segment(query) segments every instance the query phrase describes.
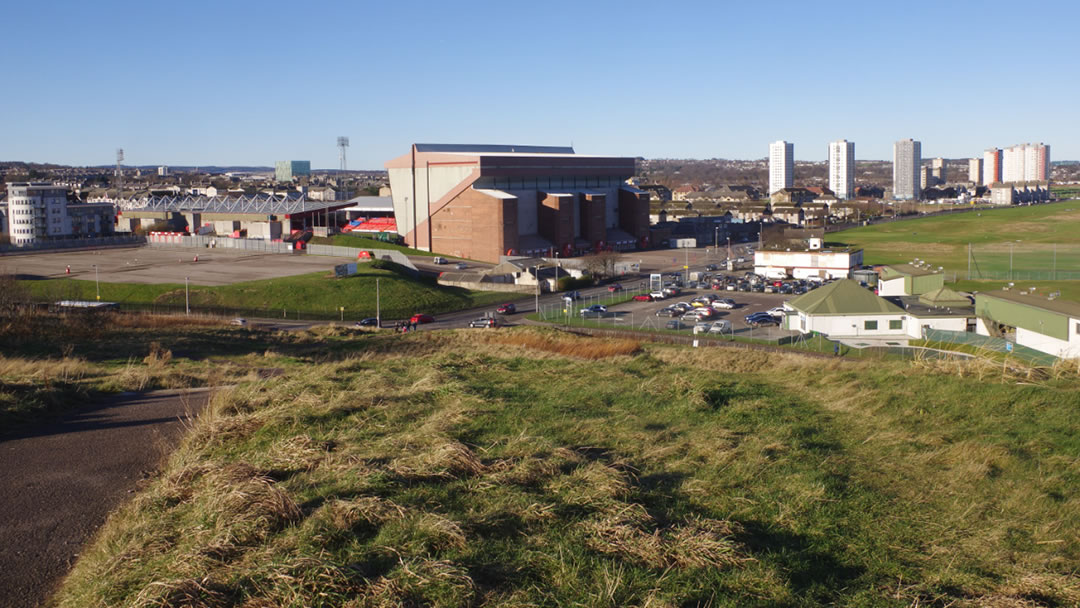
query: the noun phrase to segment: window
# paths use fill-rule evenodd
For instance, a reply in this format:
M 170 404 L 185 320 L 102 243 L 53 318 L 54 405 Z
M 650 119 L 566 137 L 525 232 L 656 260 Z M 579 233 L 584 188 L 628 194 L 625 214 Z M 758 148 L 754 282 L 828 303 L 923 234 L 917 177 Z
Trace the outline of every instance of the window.
M 902 320 L 889 320 L 889 330 L 898 330 L 902 329 L 902 324 L 903 324 Z
M 864 330 L 878 330 L 878 322 L 875 320 L 868 320 L 864 322 Z

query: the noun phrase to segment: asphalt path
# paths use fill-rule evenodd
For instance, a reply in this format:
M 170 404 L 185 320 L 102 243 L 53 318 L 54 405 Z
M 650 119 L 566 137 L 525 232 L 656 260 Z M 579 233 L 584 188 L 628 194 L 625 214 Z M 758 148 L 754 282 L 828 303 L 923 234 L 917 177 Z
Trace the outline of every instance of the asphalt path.
M 43 605 L 111 511 L 128 498 L 142 481 L 155 472 L 178 442 L 184 429 L 184 421 L 199 411 L 212 395 L 209 389 L 119 395 L 80 410 L 57 422 L 21 428 L 0 437 L 0 607 L 30 607 Z

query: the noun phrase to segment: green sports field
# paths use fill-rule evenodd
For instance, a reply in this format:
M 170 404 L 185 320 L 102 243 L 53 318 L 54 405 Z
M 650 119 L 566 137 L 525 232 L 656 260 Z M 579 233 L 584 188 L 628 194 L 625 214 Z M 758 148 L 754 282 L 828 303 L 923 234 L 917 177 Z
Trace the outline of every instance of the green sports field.
M 904 263 L 919 258 L 944 269 L 950 278 L 957 272 L 962 279 L 968 271 L 968 244 L 973 249 L 972 277 L 1003 280 L 1013 279 L 1080 279 L 1080 201 L 1072 200 L 1052 204 L 985 210 L 939 217 L 926 217 L 857 228 L 829 234 L 828 241 L 864 248 L 867 264 L 885 264 Z

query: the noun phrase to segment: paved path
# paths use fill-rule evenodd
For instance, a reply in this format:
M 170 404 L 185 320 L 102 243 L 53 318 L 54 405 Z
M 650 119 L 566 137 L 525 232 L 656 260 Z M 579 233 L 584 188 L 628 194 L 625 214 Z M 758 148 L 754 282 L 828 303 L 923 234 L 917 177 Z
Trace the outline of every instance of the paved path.
M 182 419 L 199 412 L 212 393 L 208 389 L 185 391 L 160 391 L 146 394 L 117 396 L 72 414 L 58 422 L 24 428 L 0 437 L 0 607 L 38 606 L 44 603 L 75 561 L 81 549 L 104 522 L 107 515 L 132 494 L 138 482 L 157 469 L 182 436 Z

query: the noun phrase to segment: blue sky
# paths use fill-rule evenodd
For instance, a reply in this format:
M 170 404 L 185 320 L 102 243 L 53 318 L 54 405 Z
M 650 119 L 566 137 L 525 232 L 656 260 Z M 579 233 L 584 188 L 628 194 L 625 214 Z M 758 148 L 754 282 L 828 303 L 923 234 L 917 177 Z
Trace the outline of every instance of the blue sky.
M 309 159 L 316 168 L 337 167 L 336 136 L 350 136 L 349 168 L 379 168 L 414 142 L 573 145 L 579 153 L 672 158 L 763 158 L 770 140 L 794 141 L 797 160 L 825 160 L 828 141 L 844 138 L 855 142 L 857 158 L 890 159 L 893 140 L 910 137 L 921 140 L 924 158 L 978 156 L 984 148 L 1039 140 L 1051 145 L 1053 160 L 1080 159 L 1080 53 L 1073 30 L 1080 14 L 1078 2 L 654 2 L 586 0 L 534 3 L 476 0 L 465 2 L 203 2 L 165 3 L 100 0 L 95 2 L 19 2 L 5 8 L 5 30 L 0 39 L 6 79 L 0 99 L 0 159 L 71 164 L 109 164 L 121 146 L 130 165 L 269 165 L 279 159 Z

